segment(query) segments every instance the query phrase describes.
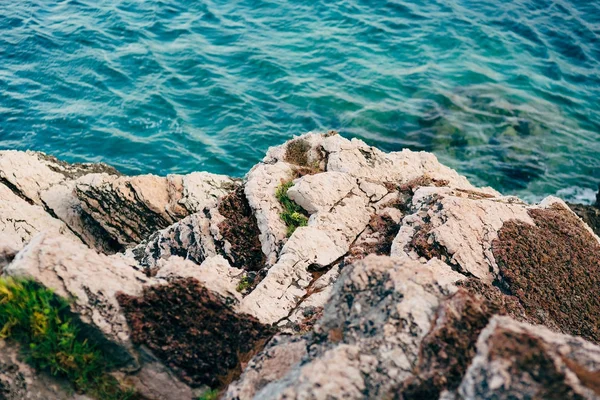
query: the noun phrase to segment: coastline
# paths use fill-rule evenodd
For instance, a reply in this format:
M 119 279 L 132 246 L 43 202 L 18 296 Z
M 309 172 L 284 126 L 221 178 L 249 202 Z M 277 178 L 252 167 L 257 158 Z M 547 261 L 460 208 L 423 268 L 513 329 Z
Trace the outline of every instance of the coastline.
M 353 398 L 468 398 L 536 394 L 553 384 L 565 393 L 596 399 L 600 358 L 600 250 L 598 206 L 569 205 L 552 195 L 535 205 L 486 187 L 480 189 L 429 153 L 408 151 L 388 153 L 330 132 L 305 134 L 274 148 L 242 180 L 204 172 L 162 177 L 151 175 L 125 176 L 103 164 L 69 164 L 37 152 L 0 151 L 0 266 L 4 278 L 33 280 L 66 300 L 81 329 L 114 366 L 105 372 L 142 399 L 196 399 L 211 393 L 230 399 L 325 398 L 329 395 Z M 21 346 L 8 336 L 1 364 L 12 365 L 12 372 L 0 372 L 0 381 L 11 399 L 24 393 L 42 398 L 70 398 L 68 383 L 41 384 L 52 377 L 17 360 Z M 539 368 L 545 368 L 545 376 L 533 376 Z

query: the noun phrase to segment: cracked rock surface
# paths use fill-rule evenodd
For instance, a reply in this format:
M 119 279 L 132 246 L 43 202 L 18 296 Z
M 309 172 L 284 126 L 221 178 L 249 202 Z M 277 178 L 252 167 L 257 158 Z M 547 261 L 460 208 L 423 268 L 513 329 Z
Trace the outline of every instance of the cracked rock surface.
M 202 172 L 162 177 L 152 175 L 124 176 L 104 164 L 70 164 L 37 152 L 0 151 L 0 270 L 3 276 L 32 279 L 70 300 L 71 311 L 82 327 L 82 335 L 101 346 L 114 364 L 111 374 L 143 400 L 195 400 L 214 388 L 222 399 L 467 399 L 600 399 L 600 239 L 594 232 L 596 206 L 571 206 L 551 196 L 536 205 L 470 184 L 464 176 L 438 162 L 433 154 L 405 150 L 388 153 L 333 132 L 309 133 L 270 149 L 242 180 Z M 17 343 L 2 342 L 0 361 L 0 399 L 87 398 L 68 392 L 68 384 L 31 369 L 20 357 Z

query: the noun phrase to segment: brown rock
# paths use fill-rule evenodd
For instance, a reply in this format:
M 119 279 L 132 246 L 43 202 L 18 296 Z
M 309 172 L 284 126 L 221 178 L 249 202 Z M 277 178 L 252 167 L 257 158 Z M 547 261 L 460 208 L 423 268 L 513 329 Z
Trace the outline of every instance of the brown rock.
M 226 306 L 222 299 L 205 288 L 194 278 L 174 280 L 171 284 L 146 287 L 141 298 L 118 293 L 117 298 L 124 311 L 131 328 L 131 337 L 134 342 L 147 347 L 179 376 L 181 380 L 193 387 L 204 385 L 218 387 L 228 383 L 241 372 L 240 362 L 249 360 L 273 334 L 271 329 L 249 316 L 236 313 Z
M 600 343 L 600 244 L 573 213 L 563 206 L 555 204 L 546 209 L 533 209 L 528 211 L 536 226 L 521 222 L 509 221 L 504 224 L 492 246 L 493 253 L 498 264 L 505 288 L 519 299 L 531 321 L 544 324 L 568 334 L 581 336 L 596 343 Z

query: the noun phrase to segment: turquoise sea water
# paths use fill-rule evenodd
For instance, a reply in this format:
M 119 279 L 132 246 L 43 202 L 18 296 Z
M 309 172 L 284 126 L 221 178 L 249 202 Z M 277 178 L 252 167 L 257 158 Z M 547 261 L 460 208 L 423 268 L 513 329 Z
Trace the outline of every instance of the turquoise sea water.
M 406 147 L 434 152 L 440 160 L 470 177 L 474 182 L 533 199 L 556 192 L 569 199 L 591 200 L 600 178 L 600 2 L 588 0 L 425 0 L 421 1 L 313 0 L 23 0 L 0 2 L 0 148 L 41 150 L 70 161 L 105 161 L 128 173 L 181 173 L 202 170 L 241 176 L 273 145 L 310 130 L 334 129 L 389 151 Z

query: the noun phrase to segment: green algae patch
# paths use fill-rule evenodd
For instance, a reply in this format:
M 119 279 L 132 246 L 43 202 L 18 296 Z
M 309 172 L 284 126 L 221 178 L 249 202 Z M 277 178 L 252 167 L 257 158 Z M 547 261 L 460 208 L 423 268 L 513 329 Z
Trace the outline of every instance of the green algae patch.
M 298 227 L 307 226 L 308 222 L 308 218 L 305 213 L 305 212 L 300 206 L 290 199 L 287 193 L 290 188 L 294 185 L 292 181 L 284 182 L 276 189 L 276 197 L 282 206 L 284 211 L 279 215 L 287 227 L 287 235 L 289 238 Z
M 248 277 L 243 277 L 238 284 L 236 288 L 236 291 L 241 292 L 239 293 L 244 292 L 252 287 L 253 281 Z
M 50 290 L 31 280 L 19 280 L 3 277 L 0 281 L 0 338 L 12 340 L 20 344 L 27 362 L 38 370 L 49 372 L 53 375 L 68 380 L 77 392 L 84 393 L 99 399 L 116 400 L 133 399 L 133 393 L 122 389 L 117 380 L 108 374 L 110 363 L 101 350 L 82 335 L 79 325 L 70 314 L 68 301 L 57 296 Z
M 206 392 L 196 399 L 197 400 L 218 400 L 220 393 L 220 391 L 215 389 L 216 390 L 210 390 Z

